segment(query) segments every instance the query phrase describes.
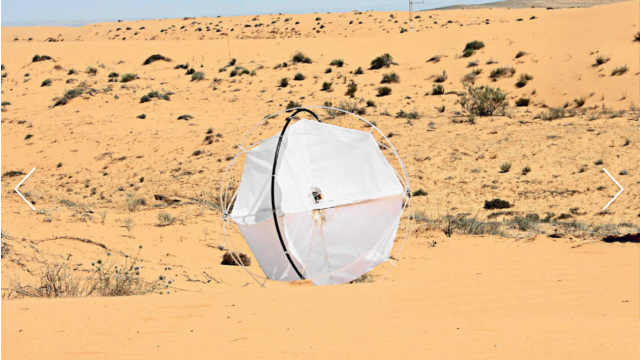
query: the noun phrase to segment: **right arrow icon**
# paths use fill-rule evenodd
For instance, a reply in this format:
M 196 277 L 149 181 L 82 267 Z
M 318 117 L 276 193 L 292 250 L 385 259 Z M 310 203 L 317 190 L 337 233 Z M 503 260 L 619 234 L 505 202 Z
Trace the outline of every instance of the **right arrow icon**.
M 621 194 L 624 190 L 624 189 L 613 177 L 605 168 L 603 168 L 604 172 L 619 186 L 621 190 L 615 195 L 603 209 L 603 211 Z

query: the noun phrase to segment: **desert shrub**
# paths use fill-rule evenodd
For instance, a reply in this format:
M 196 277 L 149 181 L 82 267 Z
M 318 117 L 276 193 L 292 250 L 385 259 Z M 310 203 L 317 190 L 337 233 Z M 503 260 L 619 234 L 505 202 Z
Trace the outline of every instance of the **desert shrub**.
M 527 54 L 527 53 L 523 51 L 519 51 L 515 56 L 516 60 L 517 59 Z
M 194 116 L 187 114 L 182 114 L 184 115 L 180 115 L 177 119 L 178 120 L 183 120 L 188 121 L 194 118 L 192 117 Z
M 110 79 L 115 78 L 117 78 L 121 75 L 120 74 L 116 72 L 112 72 L 108 74 L 108 78 Z
M 8 171 L 2 174 L 2 177 L 13 177 L 25 175 L 25 173 L 21 171 L 10 170 L 12 171 Z
M 574 99 L 574 102 L 578 108 L 583 106 L 586 102 L 586 101 L 585 97 L 582 97 Z
M 175 222 L 175 218 L 171 215 L 165 211 L 161 211 L 158 215 L 158 225 L 161 226 L 167 226 L 172 224 Z
M 531 168 L 529 166 L 526 166 L 522 169 L 521 174 L 523 175 L 527 175 L 530 171 L 531 173 Z
M 305 80 L 306 76 L 301 73 L 296 73 L 294 77 L 294 80 L 299 81 Z
M 538 229 L 538 225 L 540 222 L 540 218 L 538 214 L 527 214 L 523 217 L 519 216 L 515 216 L 506 223 L 510 225 L 510 227 L 518 229 L 520 231 L 527 231 L 534 230 L 534 231 Z
M 464 111 L 469 115 L 482 116 L 491 116 L 498 110 L 504 108 L 506 105 L 506 94 L 501 92 L 500 89 L 494 89 L 488 86 L 471 87 L 471 86 L 467 88 L 467 93 L 463 95 L 459 101 Z
M 388 67 L 393 63 L 393 59 L 391 55 L 387 53 L 377 57 L 373 60 L 371 62 L 371 69 L 380 69 L 384 67 Z
M 508 66 L 504 67 L 500 67 L 492 70 L 489 77 L 495 80 L 501 77 L 512 76 L 516 73 L 515 69 L 511 67 Z
M 140 103 L 144 103 L 149 102 L 153 99 L 147 95 L 143 95 L 140 99 Z
M 124 83 L 132 81 L 138 79 L 138 78 L 137 74 L 133 73 L 126 73 L 125 75 L 124 73 L 119 81 Z
M 441 59 L 442 55 L 437 54 L 437 55 L 432 56 L 431 58 L 426 61 L 429 62 L 438 63 Z
M 443 85 L 439 84 L 438 85 L 434 85 L 432 89 L 432 95 L 442 95 L 445 93 L 445 89 Z
M 530 100 L 529 98 L 518 98 L 520 99 L 516 100 L 515 105 L 519 107 L 524 107 L 529 106 Z
M 321 90 L 324 91 L 328 91 L 326 92 L 332 91 L 332 82 L 323 82 Z
M 292 55 L 291 62 L 295 64 L 298 63 L 302 63 L 311 64 L 312 62 L 312 60 L 302 52 L 298 51 Z
M 71 69 L 68 71 L 68 75 L 72 75 L 77 74 L 77 71 L 75 69 Z
M 143 65 L 148 65 L 154 62 L 159 61 L 164 61 L 168 62 L 172 61 L 171 59 L 162 55 L 158 54 L 154 54 L 147 58 L 143 63 Z
M 400 77 L 394 72 L 386 74 L 384 74 L 381 83 L 389 83 L 387 84 L 394 83 L 399 83 L 400 81 Z
M 52 59 L 50 56 L 46 55 L 40 55 L 36 54 L 32 59 L 32 62 L 37 62 L 49 60 L 53 60 Z
M 412 196 L 416 197 L 421 196 L 426 196 L 429 194 L 426 191 L 421 188 L 412 193 Z
M 521 74 L 517 82 L 516 83 L 516 87 L 521 88 L 527 85 L 527 83 L 533 79 L 533 76 L 526 74 L 522 73 L 524 74 Z
M 286 109 L 297 108 L 303 106 L 300 103 L 292 100 L 290 101 L 289 101 L 286 107 Z
M 446 81 L 448 78 L 448 77 L 445 70 L 441 74 L 437 74 L 435 77 L 434 82 L 438 83 L 442 83 Z
M 141 114 L 137 116 L 135 117 L 139 119 L 144 119 L 142 120 L 146 119 L 146 114 L 142 113 L 144 114 Z
M 598 55 L 596 58 L 594 66 L 598 66 L 602 65 L 606 63 L 610 60 L 610 57 L 606 55 Z
M 50 79 L 46 79 L 41 83 L 41 87 L 50 86 L 52 84 L 52 80 Z
M 612 71 L 611 75 L 614 76 L 622 75 L 626 73 L 628 70 L 628 68 L 625 64 L 624 66 L 618 67 L 617 67 Z
M 485 47 L 484 43 L 482 41 L 474 40 L 475 41 L 468 42 L 465 46 L 464 50 L 479 50 Z
M 377 89 L 378 95 L 380 97 L 389 95 L 392 93 L 392 89 L 391 88 L 386 86 L 382 86 Z
M 599 159 L 595 161 L 594 164 L 597 165 L 601 165 L 603 164 L 603 160 L 601 159 Z
M 11 104 L 11 102 L 7 101 L 3 101 L 1 102 L 2 110 L 6 110 L 6 106 L 12 105 Z
M 332 68 L 329 67 L 325 69 L 325 74 L 331 73 L 332 72 Z
M 563 108 L 559 107 L 557 108 L 550 108 L 538 115 L 541 119 L 549 121 L 564 118 L 569 116 L 573 114 Z
M 83 94 L 85 89 L 81 88 L 75 88 L 73 89 L 67 90 L 63 96 L 55 99 L 54 107 L 57 106 L 65 105 L 71 100 Z
M 98 69 L 94 67 L 90 66 L 88 66 L 86 71 L 89 75 L 94 76 L 98 73 Z
M 250 266 L 251 262 L 251 258 L 247 255 L 243 253 L 238 253 L 234 252 L 232 253 L 227 251 L 223 256 L 222 260 L 221 265 L 229 265 L 234 266 L 239 265 Z
M 195 69 L 193 68 L 189 68 L 185 73 L 185 75 L 191 75 L 195 73 Z
M 396 118 L 401 118 L 413 120 L 419 119 L 423 116 L 420 113 L 415 110 L 408 112 L 403 111 L 405 110 L 400 110 L 400 111 L 396 113 Z
M 55 264 L 45 260 L 37 260 L 38 268 L 31 273 L 35 276 L 35 283 L 23 284 L 19 278 L 11 279 L 7 297 L 12 298 L 16 297 L 53 298 L 100 296 L 129 296 L 142 295 L 161 292 L 173 282 L 162 275 L 152 282 L 141 277 L 140 250 L 133 258 L 126 254 L 124 264 L 119 264 L 115 261 L 109 261 L 104 262 L 100 259 L 92 262 L 90 271 L 77 271 L 77 264 L 71 264 L 68 259 Z
M 640 42 L 640 31 L 639 31 L 635 33 L 634 36 L 634 41 L 639 42 Z
M 476 59 L 476 61 L 469 61 L 467 65 L 468 69 L 470 67 L 475 67 L 479 65 L 479 63 Z
M 624 176 L 624 175 L 628 175 L 629 171 L 628 173 L 628 170 L 624 169 L 620 171 L 619 174 L 619 175 Z
M 233 58 L 228 62 L 227 66 L 235 66 L 236 62 L 236 60 L 237 59 Z
M 201 81 L 205 79 L 205 73 L 201 71 L 199 71 L 192 74 L 191 81 L 197 81 L 195 82 Z
M 355 97 L 355 94 L 358 88 L 357 89 L 357 85 L 352 79 L 347 87 L 347 90 L 345 94 L 345 95 L 350 97 L 353 98 Z
M 376 107 L 376 105 L 375 101 L 371 100 L 367 100 L 366 105 L 368 107 Z
M 133 196 L 129 194 L 127 197 L 126 204 L 127 208 L 130 212 L 134 212 L 135 211 L 141 206 L 146 206 L 147 204 L 146 199 L 142 198 L 136 198 Z
M 150 98 L 156 98 L 160 100 L 163 100 L 170 101 L 170 93 L 165 93 L 163 94 L 158 91 L 152 91 L 147 94 Z
M 494 199 L 489 201 L 485 199 L 484 205 L 484 209 L 490 210 L 497 209 L 503 209 L 512 208 L 510 207 L 514 206 L 507 201 L 497 198 Z
M 442 106 L 436 106 L 435 109 L 440 113 L 444 113 L 445 109 L 446 109 L 445 105 L 440 105 Z M 434 129 L 435 127 L 435 123 L 433 123 L 434 125 L 432 128 Z M 431 123 L 430 124 L 431 126 Z
M 335 59 L 330 62 L 330 66 L 343 67 L 344 63 L 345 62 L 341 59 Z
M 362 75 L 364 72 L 362 68 L 363 67 L 359 67 L 355 70 L 354 74 L 357 75 Z
M 511 167 L 512 166 L 510 162 L 504 162 L 500 167 L 500 169 L 502 173 L 506 173 L 510 171 Z
M 281 78 L 279 81 L 279 87 L 283 88 L 288 86 L 289 84 L 289 79 L 285 77 L 286 78 Z
M 174 67 L 174 69 L 183 69 L 185 70 L 189 68 L 189 64 L 187 63 L 183 64 L 179 64 Z

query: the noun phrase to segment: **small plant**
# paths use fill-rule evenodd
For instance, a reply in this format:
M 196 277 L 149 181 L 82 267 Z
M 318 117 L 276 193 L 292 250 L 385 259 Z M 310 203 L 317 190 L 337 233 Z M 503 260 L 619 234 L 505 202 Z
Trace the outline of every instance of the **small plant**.
M 625 74 L 628 70 L 628 68 L 625 64 L 624 66 L 618 67 L 617 67 L 612 71 L 611 75 L 613 76 L 617 76 Z
M 299 73 L 299 72 L 295 74 L 294 79 L 296 81 L 300 81 L 305 80 L 306 76 L 301 73 Z
M 484 209 L 490 210 L 497 209 L 503 209 L 512 208 L 510 207 L 514 206 L 507 201 L 496 198 L 490 201 L 485 200 L 484 205 Z
M 169 58 L 159 54 L 154 54 L 149 57 L 144 61 L 143 65 L 148 65 L 154 62 L 159 61 L 164 61 L 169 62 L 173 61 Z
M 631 140 L 629 138 L 625 138 L 625 140 L 622 146 L 627 146 L 631 144 Z
M 299 51 L 295 53 L 294 54 L 291 59 L 291 62 L 295 64 L 298 63 L 312 64 L 312 60 L 302 52 Z
M 42 82 L 41 87 L 50 86 L 51 86 L 52 82 L 52 80 L 51 79 L 47 79 Z
M 73 89 L 67 90 L 63 96 L 55 99 L 54 107 L 57 106 L 66 105 L 68 102 L 84 93 L 84 89 L 82 88 L 75 88 Z
M 446 109 L 445 105 L 440 105 L 442 106 L 436 106 L 435 109 L 440 113 L 444 113 L 445 109 Z M 431 126 L 431 123 L 430 124 Z M 435 126 L 435 123 L 434 124 Z
M 601 165 L 603 164 L 603 160 L 601 159 L 599 159 L 595 161 L 594 164 L 595 165 Z
M 376 107 L 376 105 L 375 101 L 371 100 L 367 100 L 366 105 L 368 107 Z
M 620 171 L 619 174 L 619 175 L 623 176 L 628 175 L 629 171 L 628 173 L 628 170 L 624 169 Z
M 200 71 L 193 73 L 191 79 L 192 83 L 194 81 L 198 82 L 204 80 L 205 78 L 205 73 L 201 71 Z
M 132 81 L 138 79 L 138 78 L 137 74 L 133 73 L 125 73 L 127 74 L 123 74 L 120 80 L 120 82 L 124 83 Z
M 442 56 L 443 55 L 438 54 L 431 57 L 431 58 L 426 61 L 429 62 L 437 63 L 441 60 Z
M 416 197 L 421 196 L 426 196 L 429 194 L 426 191 L 421 188 L 412 193 L 412 196 Z
M 124 219 L 124 226 L 127 230 L 129 234 L 129 238 L 132 238 L 132 231 L 135 225 L 135 224 L 132 218 L 128 217 Z
M 32 62 L 37 62 L 49 60 L 53 60 L 52 59 L 50 56 L 46 55 L 40 55 L 36 54 L 32 59 Z
M 445 70 L 442 73 L 435 76 L 434 82 L 439 83 L 441 83 L 445 82 L 448 78 L 448 77 Z
M 520 58 L 521 57 L 522 57 L 527 54 L 527 53 L 523 51 L 519 51 L 515 56 L 516 59 Z
M 606 63 L 610 60 L 610 57 L 606 55 L 598 55 L 596 58 L 594 66 L 598 66 L 602 65 Z
M 500 167 L 500 169 L 502 173 L 506 173 L 510 171 L 511 167 L 512 166 L 510 162 L 504 162 Z
M 357 75 L 362 75 L 364 72 L 362 68 L 363 67 L 359 67 L 355 70 L 354 74 Z
M 175 218 L 167 212 L 161 211 L 158 215 L 158 225 L 161 226 L 167 226 L 172 224 L 175 222 Z
M 516 100 L 515 105 L 519 107 L 525 107 L 529 106 L 530 102 L 530 99 L 528 98 L 520 98 Z
M 477 116 L 491 116 L 498 110 L 504 108 L 506 105 L 506 94 L 502 93 L 498 87 L 498 89 L 494 89 L 488 86 L 471 87 L 471 86 L 467 88 L 467 93 L 460 98 L 459 102 L 463 109 L 467 114 Z
M 466 58 L 470 57 L 474 55 L 475 51 L 484 48 L 484 43 L 480 41 L 474 40 L 475 41 L 468 42 L 463 50 L 463 54 L 462 56 Z
M 438 85 L 434 85 L 432 89 L 432 95 L 442 95 L 445 93 L 445 89 L 443 85 L 439 84 Z
M 227 66 L 235 66 L 236 62 L 236 60 L 237 59 L 233 58 L 228 62 Z
M 355 94 L 358 88 L 357 89 L 357 85 L 352 79 L 347 87 L 347 90 L 345 94 L 345 95 L 351 97 L 349 98 L 354 98 L 355 96 Z
M 640 31 L 639 31 L 635 33 L 634 36 L 634 41 L 639 42 L 640 42 Z
M 586 101 L 585 97 L 580 97 L 573 100 L 576 105 L 577 108 L 579 108 L 583 106 L 586 102 Z
M 399 83 L 400 81 L 400 77 L 394 72 L 386 74 L 384 74 L 381 83 L 385 83 L 389 84 L 394 83 Z
M 533 76 L 532 76 L 528 74 L 521 74 L 517 82 L 516 83 L 516 87 L 521 88 L 527 85 L 527 83 L 533 79 Z
M 381 97 L 389 95 L 392 93 L 392 89 L 390 87 L 386 86 L 382 86 L 382 87 L 377 88 L 378 96 Z
M 412 120 L 416 120 L 421 118 L 422 116 L 420 113 L 415 110 L 414 110 L 410 112 L 405 112 L 404 110 L 400 110 L 400 111 L 396 113 L 396 118 L 402 118 Z
M 292 100 L 287 104 L 286 109 L 296 108 L 301 107 L 301 104 L 295 101 Z
M 333 82 L 323 82 L 321 90 L 329 92 L 333 90 L 332 87 Z
M 325 74 L 332 73 L 332 68 L 329 67 L 325 69 Z
M 146 119 L 146 114 L 142 113 L 144 114 L 141 114 L 137 116 L 135 117 L 139 119 L 144 119 L 142 120 Z
M 531 172 L 531 168 L 529 166 L 525 166 L 522 170 L 522 175 L 526 175 Z
M 140 103 L 144 103 L 149 102 L 153 99 L 147 95 L 143 95 L 140 99 Z
M 111 79 L 117 78 L 121 75 L 119 73 L 115 72 L 111 72 L 110 74 L 109 72 L 108 78 Z
M 232 253 L 227 251 L 223 256 L 222 260 L 221 265 L 228 265 L 235 266 L 239 265 L 250 266 L 251 262 L 251 258 L 247 255 L 243 253 L 238 253 L 234 252 Z
M 502 77 L 513 76 L 516 72 L 514 68 L 510 67 L 506 66 L 508 67 L 500 67 L 492 70 L 489 77 L 495 80 Z
M 345 62 L 341 59 L 335 59 L 330 62 L 330 66 L 343 67 L 344 63 Z
M 189 68 L 189 64 L 187 63 L 183 64 L 179 64 L 174 67 L 174 69 L 183 69 L 185 70 Z M 225 69 L 226 71 L 226 68 Z
M 86 71 L 90 76 L 94 76 L 97 75 L 98 71 L 98 69 L 94 67 L 90 66 L 88 66 Z
M 284 88 L 288 86 L 289 84 L 289 79 L 285 77 L 286 78 L 281 78 L 279 81 L 279 87 Z
M 370 68 L 374 70 L 376 69 L 380 69 L 384 67 L 389 67 L 393 62 L 393 58 L 390 54 L 386 53 L 382 55 L 377 57 L 373 60 L 371 62 L 371 66 Z

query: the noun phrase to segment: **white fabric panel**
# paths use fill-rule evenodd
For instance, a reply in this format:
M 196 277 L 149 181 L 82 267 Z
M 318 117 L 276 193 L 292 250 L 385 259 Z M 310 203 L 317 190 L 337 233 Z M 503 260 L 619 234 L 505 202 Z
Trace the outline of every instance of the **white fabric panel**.
M 247 242 L 266 277 L 274 280 L 289 281 L 300 280 L 300 278 L 290 264 L 283 250 L 275 229 L 272 218 L 253 225 L 247 225 L 237 224 L 243 236 Z M 278 220 L 281 231 L 284 227 L 283 217 L 279 217 Z M 298 269 L 303 267 L 294 260 Z
M 374 268 L 388 259 L 397 231 L 403 202 L 401 195 L 352 205 L 347 205 L 333 208 L 284 214 L 285 241 L 290 253 L 302 266 L 299 270 L 317 285 L 348 283 Z

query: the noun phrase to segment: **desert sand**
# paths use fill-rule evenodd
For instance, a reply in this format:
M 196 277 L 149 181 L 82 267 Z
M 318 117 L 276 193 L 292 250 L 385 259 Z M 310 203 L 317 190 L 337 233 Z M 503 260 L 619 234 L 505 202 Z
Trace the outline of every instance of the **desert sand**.
M 640 356 L 640 247 L 633 237 L 616 237 L 640 232 L 639 157 L 640 43 L 633 38 L 640 29 L 638 1 L 582 9 L 474 9 L 419 12 L 412 32 L 405 12 L 366 12 L 171 19 L 94 24 L 76 28 L 48 27 L 2 28 L 2 102 L 2 162 L 2 356 L 8 359 L 153 358 L 356 358 L 537 359 L 541 358 L 636 359 Z M 395 269 L 385 265 L 371 272 L 375 282 L 319 287 L 270 282 L 262 289 L 240 267 L 220 265 L 226 247 L 217 200 L 222 174 L 247 132 L 264 116 L 284 109 L 291 100 L 305 106 L 351 102 L 388 135 L 407 166 L 413 192 L 422 189 L 427 195 L 414 196 L 406 219 L 417 218 Z M 74 276 L 86 276 L 97 260 L 121 264 L 140 253 L 142 277 L 151 281 L 162 275 L 173 282 L 164 290 L 141 296 L 39 299 L 24 297 L 12 290 L 14 282 L 34 283 L 44 263 L 68 263 Z M 458 94 L 467 90 L 462 78 L 479 67 L 474 85 L 488 85 L 506 92 L 509 105 L 503 113 L 471 119 L 462 113 Z M 447 215 L 477 219 L 500 228 L 493 233 L 457 229 L 450 238 L 441 232 L 439 219 Z M 280 132 L 284 115 L 260 127 L 256 139 Z M 389 52 L 395 64 L 378 70 L 369 69 L 372 59 Z M 37 169 L 20 188 L 37 210 L 33 211 L 12 189 L 33 168 Z M 514 205 L 506 210 L 483 209 L 483 203 L 498 197 Z M 318 112 L 327 122 L 369 130 L 364 125 Z M 466 43 L 477 39 L 486 45 L 469 57 L 461 57 Z M 626 190 L 603 212 L 603 208 L 619 190 L 601 168 L 606 168 Z M 515 74 L 491 80 L 492 69 L 513 66 Z M 81 88 L 80 95 L 54 107 L 66 91 Z M 530 214 L 540 219 L 521 228 L 513 220 Z M 313 62 L 292 64 L 291 56 L 301 50 Z M 353 100 L 344 94 L 351 79 L 359 86 Z M 384 74 L 397 73 L 399 83 L 380 84 Z M 154 53 L 172 59 L 142 65 Z M 189 68 L 205 74 L 200 82 L 185 74 Z M 140 102 L 152 90 L 169 96 Z M 522 73 L 533 76 L 522 88 L 515 85 Z M 237 232 L 231 232 L 234 242 L 251 255 Z M 417 120 L 398 117 L 400 111 L 418 113 Z M 242 66 L 249 74 L 229 76 L 235 66 Z M 393 89 L 389 96 L 376 96 L 381 85 Z M 432 88 L 440 83 L 446 94 L 432 95 Z M 131 82 L 118 81 L 126 73 L 137 74 Z M 529 106 L 515 106 L 520 98 L 530 99 Z M 34 55 L 48 55 L 51 59 L 33 62 Z M 322 91 L 323 82 L 332 82 L 331 91 Z M 178 202 L 156 201 L 156 194 Z M 248 268 L 260 273 L 255 260 Z M 329 65 L 341 58 L 343 67 Z M 623 74 L 611 73 L 626 65 Z

